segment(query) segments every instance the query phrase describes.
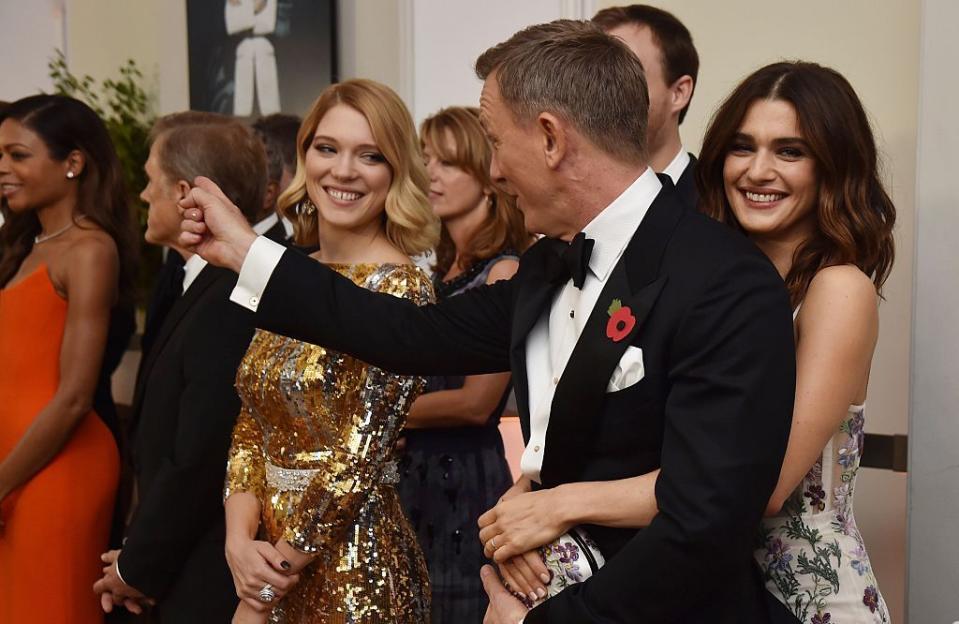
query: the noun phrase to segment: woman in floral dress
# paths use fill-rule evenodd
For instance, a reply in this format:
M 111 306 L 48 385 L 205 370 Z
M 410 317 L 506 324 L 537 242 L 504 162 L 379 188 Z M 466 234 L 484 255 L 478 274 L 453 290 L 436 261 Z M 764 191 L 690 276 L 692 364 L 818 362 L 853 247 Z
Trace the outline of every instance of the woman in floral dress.
M 797 387 L 792 429 L 782 472 L 762 527 L 761 543 L 755 554 L 769 590 L 797 619 L 807 624 L 889 622 L 889 616 L 853 515 L 853 494 L 862 451 L 866 393 L 871 362 L 878 335 L 878 295 L 893 263 L 894 207 L 878 178 L 876 145 L 863 108 L 851 85 L 839 73 L 812 63 L 776 63 L 758 70 L 739 85 L 718 111 L 705 137 L 697 174 L 705 212 L 744 231 L 771 260 L 785 280 L 794 308 L 797 356 Z

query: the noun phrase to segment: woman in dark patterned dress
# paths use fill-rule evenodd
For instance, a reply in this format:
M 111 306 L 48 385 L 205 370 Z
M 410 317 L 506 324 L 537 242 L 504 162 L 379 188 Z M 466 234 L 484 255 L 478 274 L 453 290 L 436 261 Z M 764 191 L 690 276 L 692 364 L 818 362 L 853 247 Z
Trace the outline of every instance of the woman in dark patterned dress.
M 498 425 L 510 391 L 510 375 L 506 373 L 489 375 L 430 377 L 426 393 L 415 401 L 407 421 L 406 443 L 401 462 L 400 496 L 427 560 L 432 590 L 432 622 L 479 623 L 483 618 L 488 602 L 478 574 L 485 559 L 477 534 L 477 520 L 512 484 Z M 433 278 L 437 299 L 454 296 L 470 289 L 512 277 L 518 266 L 518 255 L 532 242 L 513 199 L 495 187 L 489 176 L 491 148 L 478 121 L 477 109 L 452 106 L 423 121 L 421 138 L 430 178 L 430 203 L 442 222 L 441 242 L 438 246 Z

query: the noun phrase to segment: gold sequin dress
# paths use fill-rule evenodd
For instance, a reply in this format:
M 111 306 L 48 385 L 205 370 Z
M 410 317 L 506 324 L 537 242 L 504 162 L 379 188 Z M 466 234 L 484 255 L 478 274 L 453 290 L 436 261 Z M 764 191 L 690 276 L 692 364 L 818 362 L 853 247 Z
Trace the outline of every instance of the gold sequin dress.
M 265 331 L 257 331 L 237 372 L 237 387 L 242 403 L 230 451 L 224 496 L 243 491 L 254 493 L 262 503 L 261 538 L 273 543 L 282 538 L 298 549 L 318 556 L 303 570 L 299 584 L 273 609 L 270 622 L 289 624 L 382 624 L 429 623 L 430 599 L 427 569 L 415 536 L 402 511 L 393 485 L 398 479 L 392 448 L 404 425 L 410 407 L 425 386 L 422 378 L 390 374 L 347 355 Z M 327 265 L 367 289 L 406 298 L 422 305 L 435 299 L 429 277 L 412 265 L 380 264 Z

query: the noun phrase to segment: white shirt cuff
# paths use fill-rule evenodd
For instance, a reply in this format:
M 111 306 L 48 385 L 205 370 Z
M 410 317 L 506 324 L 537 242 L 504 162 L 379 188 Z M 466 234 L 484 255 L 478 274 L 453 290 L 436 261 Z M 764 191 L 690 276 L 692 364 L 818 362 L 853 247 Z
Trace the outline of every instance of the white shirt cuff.
M 262 236 L 258 236 L 252 244 L 242 265 L 236 285 L 230 296 L 231 301 L 252 311 L 256 312 L 262 294 L 266 287 L 272 274 L 287 248 Z
M 116 572 L 117 576 L 121 582 L 125 585 L 129 586 L 129 585 L 124 579 L 120 571 L 119 565 L 119 561 L 117 559 L 116 564 Z

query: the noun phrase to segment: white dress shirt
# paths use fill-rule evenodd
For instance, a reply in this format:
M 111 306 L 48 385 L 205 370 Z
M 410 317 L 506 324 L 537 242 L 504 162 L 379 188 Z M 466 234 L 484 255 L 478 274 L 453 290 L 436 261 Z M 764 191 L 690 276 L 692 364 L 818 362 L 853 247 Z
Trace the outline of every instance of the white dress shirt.
M 583 229 L 584 234 L 595 241 L 583 287 L 579 290 L 570 281 L 555 295 L 550 309 L 544 312 L 527 337 L 526 350 L 530 423 L 530 439 L 521 458 L 521 470 L 524 475 L 539 483 L 542 463 L 546 450 L 545 442 L 554 394 L 575 345 L 609 277 L 662 186 L 652 169 L 648 169 Z
M 544 312 L 527 337 L 526 358 L 529 386 L 530 440 L 520 461 L 523 474 L 538 482 L 545 449 L 545 439 L 554 392 L 575 344 L 608 278 L 662 186 L 652 169 L 648 169 L 583 229 L 585 235 L 595 241 L 583 289 L 574 288 L 571 280 L 556 295 L 549 310 Z M 286 249 L 281 245 L 259 235 L 249 249 L 230 300 L 255 312 L 272 273 Z
M 679 180 L 691 161 L 690 156 L 682 144 L 678 153 L 666 168 L 662 172 L 670 177 L 674 185 L 678 184 Z
M 207 264 L 207 261 L 197 254 L 194 254 L 187 259 L 184 265 L 184 275 L 182 293 L 185 293 L 189 287 Z

